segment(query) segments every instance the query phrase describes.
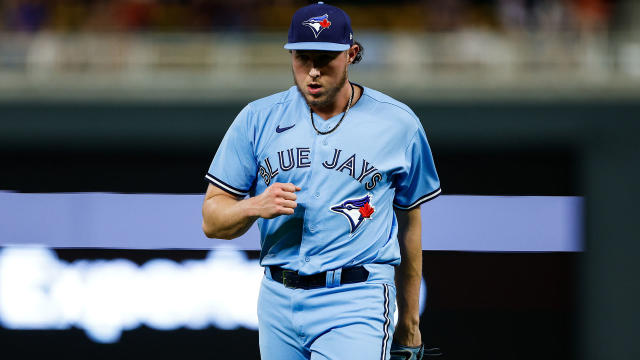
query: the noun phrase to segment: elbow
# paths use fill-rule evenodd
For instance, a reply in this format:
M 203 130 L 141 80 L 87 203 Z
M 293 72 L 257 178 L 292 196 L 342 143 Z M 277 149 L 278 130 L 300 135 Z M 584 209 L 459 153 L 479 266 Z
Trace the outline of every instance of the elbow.
M 223 232 L 207 224 L 203 221 L 202 225 L 202 229 L 204 233 L 207 238 L 216 239 L 227 240 L 231 240 L 235 238 L 236 237 L 232 234 Z

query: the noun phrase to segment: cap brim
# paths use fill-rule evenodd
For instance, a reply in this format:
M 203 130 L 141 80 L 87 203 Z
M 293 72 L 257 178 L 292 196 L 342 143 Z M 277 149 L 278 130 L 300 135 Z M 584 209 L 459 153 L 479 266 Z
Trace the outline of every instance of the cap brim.
M 284 48 L 288 50 L 312 50 L 335 51 L 341 51 L 348 50 L 351 46 L 348 44 L 344 44 L 324 42 L 298 42 L 296 43 L 288 43 L 284 45 Z

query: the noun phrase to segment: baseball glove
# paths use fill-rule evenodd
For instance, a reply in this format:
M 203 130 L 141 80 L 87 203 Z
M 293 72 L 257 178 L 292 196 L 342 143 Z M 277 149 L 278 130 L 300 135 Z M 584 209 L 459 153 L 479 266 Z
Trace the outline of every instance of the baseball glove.
M 393 341 L 391 348 L 391 355 L 390 360 L 418 360 L 429 359 L 433 357 L 439 357 L 443 355 L 439 348 L 429 348 L 425 349 L 423 344 L 418 347 L 411 347 L 397 344 Z

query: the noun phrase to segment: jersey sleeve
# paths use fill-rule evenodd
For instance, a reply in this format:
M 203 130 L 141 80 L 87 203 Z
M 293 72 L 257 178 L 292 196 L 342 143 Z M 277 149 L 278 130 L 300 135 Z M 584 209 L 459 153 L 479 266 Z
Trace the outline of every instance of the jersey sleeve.
M 257 175 L 257 165 L 255 160 L 252 131 L 249 130 L 252 122 L 252 111 L 248 105 L 239 113 L 226 133 L 217 151 L 205 177 L 210 183 L 231 194 L 240 197 L 247 196 Z
M 396 191 L 394 199 L 394 207 L 401 210 L 411 210 L 436 197 L 441 193 L 440 184 L 430 148 L 423 128 L 420 126 L 413 136 L 405 151 L 404 159 L 405 163 L 400 172 L 395 178 L 395 183 Z

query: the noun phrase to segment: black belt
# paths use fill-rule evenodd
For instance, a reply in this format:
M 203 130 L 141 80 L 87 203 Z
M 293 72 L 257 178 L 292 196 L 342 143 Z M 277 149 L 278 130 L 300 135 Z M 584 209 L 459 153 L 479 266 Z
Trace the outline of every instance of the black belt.
M 299 275 L 297 271 L 289 270 L 276 266 L 269 266 L 270 273 L 272 279 L 282 284 L 286 287 L 291 288 L 309 289 L 326 287 L 326 279 L 327 273 L 325 272 L 309 275 Z M 355 267 L 343 268 L 340 277 L 340 284 L 345 284 L 362 282 L 367 280 L 369 273 L 363 266 L 357 266 Z

